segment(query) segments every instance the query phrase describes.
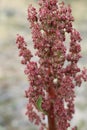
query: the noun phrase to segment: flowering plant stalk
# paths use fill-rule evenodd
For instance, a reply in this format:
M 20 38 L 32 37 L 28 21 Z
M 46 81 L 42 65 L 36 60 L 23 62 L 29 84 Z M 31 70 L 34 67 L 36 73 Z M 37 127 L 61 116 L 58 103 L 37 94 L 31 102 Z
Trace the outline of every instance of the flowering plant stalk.
M 25 91 L 26 95 L 28 99 L 27 110 L 26 114 L 28 115 L 30 121 L 35 123 L 35 124 L 40 126 L 40 130 L 67 130 L 70 126 L 70 122 L 73 116 L 75 110 L 74 109 L 75 89 L 75 87 L 80 86 L 81 86 L 83 80 L 87 82 L 87 69 L 83 68 L 82 71 L 77 64 L 81 56 L 80 51 L 81 53 L 81 48 L 80 44 L 79 44 L 81 40 L 80 33 L 74 28 L 72 22 L 73 24 L 74 19 L 72 15 L 72 11 L 69 5 L 67 7 L 64 2 L 59 3 L 59 1 L 55 0 L 39 0 L 39 9 L 40 10 L 36 11 L 36 8 L 32 7 L 32 5 L 29 6 L 28 11 L 28 20 L 30 23 L 30 27 L 32 31 L 32 37 L 34 45 L 34 48 L 37 52 L 33 55 L 29 49 L 27 48 L 27 44 L 22 36 L 18 35 L 17 38 L 16 43 L 18 47 L 19 51 L 19 56 L 23 56 L 22 57 L 21 63 L 25 65 L 26 66 L 25 71 L 24 71 L 28 78 L 30 84 L 28 90 Z M 33 61 L 32 57 L 35 57 L 33 56 L 38 57 L 38 58 L 37 62 Z M 69 38 L 69 46 L 68 49 L 66 43 L 68 44 L 67 38 L 67 34 Z M 48 120 L 48 124 L 44 122 L 45 118 L 49 119 Z M 75 130 L 76 130 L 76 127 L 70 129 Z

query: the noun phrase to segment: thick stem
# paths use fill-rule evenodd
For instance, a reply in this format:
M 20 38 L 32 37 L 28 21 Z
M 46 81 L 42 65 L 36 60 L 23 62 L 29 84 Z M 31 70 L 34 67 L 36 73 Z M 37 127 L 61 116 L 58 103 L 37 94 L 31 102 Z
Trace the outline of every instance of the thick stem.
M 55 116 L 54 113 L 53 102 L 51 102 L 50 107 L 50 109 L 48 113 L 48 130 L 56 130 Z M 53 101 L 56 97 L 55 96 L 55 92 L 53 88 L 51 87 L 49 87 L 49 91 L 48 91 L 51 98 Z
M 56 130 L 55 117 L 53 110 L 53 105 L 52 103 L 48 114 L 48 127 L 49 129 L 47 130 Z

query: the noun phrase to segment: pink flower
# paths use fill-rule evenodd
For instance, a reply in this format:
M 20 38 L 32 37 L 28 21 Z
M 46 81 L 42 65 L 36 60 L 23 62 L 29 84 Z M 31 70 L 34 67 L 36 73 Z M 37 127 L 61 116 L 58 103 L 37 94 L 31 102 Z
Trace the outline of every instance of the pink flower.
M 81 86 L 83 80 L 87 82 L 87 69 L 80 69 L 77 63 L 81 57 L 81 48 L 80 43 L 81 39 L 80 34 L 77 30 L 73 28 L 73 24 L 72 23 L 74 20 L 70 6 L 66 6 L 63 1 L 60 3 L 56 0 L 39 0 L 39 3 L 40 7 L 37 13 L 36 9 L 31 5 L 28 9 L 28 19 L 30 23 L 30 27 L 32 31 L 32 36 L 34 47 L 35 50 L 36 48 L 36 52 L 35 56 L 39 56 L 38 57 L 39 60 L 37 62 L 33 61 L 31 61 L 32 56 L 31 52 L 28 48 L 27 50 L 27 45 L 23 37 L 18 35 L 17 40 L 16 42 L 19 50 L 19 55 L 23 58 L 21 62 L 26 65 L 25 71 L 24 71 L 28 78 L 30 84 L 28 90 L 25 91 L 26 97 L 27 99 L 28 97 L 27 111 L 26 113 L 31 122 L 33 122 L 37 125 L 40 125 L 40 130 L 43 130 L 48 127 L 48 130 L 67 130 L 70 126 L 70 121 L 72 120 L 74 112 L 75 112 L 74 107 L 75 91 L 75 87 L 77 86 Z M 64 42 L 66 41 L 66 34 L 70 36 L 69 50 L 67 47 Z M 44 122 L 46 115 L 48 119 L 48 126 Z M 75 128 L 72 128 L 72 130 L 76 130 L 76 126 Z
M 23 56 L 22 57 L 21 63 L 23 64 L 27 64 L 27 62 L 29 62 L 32 56 L 32 55 L 29 49 L 27 49 L 27 45 L 26 42 L 25 42 L 23 37 L 18 35 L 16 42 L 17 45 L 19 50 L 21 50 L 19 52 L 19 56 Z

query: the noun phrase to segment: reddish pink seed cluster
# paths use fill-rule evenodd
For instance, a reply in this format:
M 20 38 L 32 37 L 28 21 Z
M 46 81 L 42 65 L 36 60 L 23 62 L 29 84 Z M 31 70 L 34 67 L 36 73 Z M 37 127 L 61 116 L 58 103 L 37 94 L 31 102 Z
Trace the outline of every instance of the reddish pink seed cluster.
M 60 3 L 56 0 L 39 0 L 39 3 L 40 7 L 38 13 L 35 8 L 31 6 L 29 6 L 28 11 L 28 19 L 31 24 L 32 33 L 32 37 L 34 45 L 34 47 L 37 51 L 35 55 L 39 57 L 39 61 L 35 62 L 36 61 L 31 61 L 32 56 L 31 52 L 27 48 L 26 42 L 25 42 L 23 37 L 22 36 L 18 36 L 16 42 L 18 46 L 18 49 L 20 49 L 19 55 L 23 57 L 22 64 L 26 64 L 25 73 L 28 77 L 30 85 L 27 91 L 25 91 L 26 95 L 26 96 L 29 100 L 27 107 L 27 114 L 30 120 L 31 121 L 36 123 L 34 124 L 40 125 L 41 123 L 41 130 L 45 129 L 45 123 L 44 125 L 43 121 L 48 114 L 50 110 L 52 104 L 53 113 L 54 114 L 50 116 L 55 116 L 55 118 L 56 130 L 67 130 L 70 126 L 70 122 L 73 116 L 74 112 L 74 102 L 75 94 L 74 90 L 76 86 L 81 86 L 82 80 L 87 81 L 87 71 L 85 68 L 82 70 L 79 68 L 77 64 L 81 56 L 80 51 L 81 53 L 81 47 L 79 43 L 81 39 L 79 32 L 74 29 L 71 23 L 75 20 L 74 19 L 71 13 L 71 9 L 70 6 L 65 6 L 64 2 Z M 66 35 L 67 33 L 70 37 L 69 49 L 68 50 L 66 46 L 64 43 L 66 40 Z M 75 128 L 72 128 L 72 130 L 76 130 L 76 126 Z M 39 114 L 38 113 L 42 114 L 42 118 Z
M 20 48 L 19 55 L 20 56 L 24 57 L 23 58 L 21 61 L 22 64 L 27 64 L 31 58 L 32 56 L 31 52 L 29 52 L 31 51 L 27 49 L 27 45 L 26 42 L 25 42 L 23 37 L 18 35 L 16 42 L 18 47 L 19 50 Z

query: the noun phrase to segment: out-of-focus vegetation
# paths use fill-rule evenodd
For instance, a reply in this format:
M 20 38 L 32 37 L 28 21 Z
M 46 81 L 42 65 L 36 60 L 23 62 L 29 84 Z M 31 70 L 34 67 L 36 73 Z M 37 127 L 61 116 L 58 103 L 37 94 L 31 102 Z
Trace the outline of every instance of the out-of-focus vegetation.
M 18 51 L 15 44 L 16 38 L 17 33 L 24 35 L 28 44 L 30 48 L 33 52 L 31 35 L 28 22 L 26 16 L 27 18 L 27 12 L 28 4 L 33 4 L 36 8 L 37 6 L 37 0 L 0 0 L 0 130 L 37 130 L 36 125 L 35 127 L 30 123 L 25 115 L 26 110 L 25 109 L 26 102 L 27 102 L 24 96 L 24 90 L 28 87 L 28 83 L 26 78 L 23 72 L 24 67 L 20 64 L 20 60 L 18 56 Z M 82 52 L 83 58 L 79 61 L 79 66 L 83 66 L 84 64 L 87 68 L 87 43 L 86 45 L 87 39 L 87 13 L 86 15 L 87 9 L 87 0 L 65 0 L 66 3 L 71 4 L 72 9 L 73 11 L 73 15 L 75 18 L 74 26 L 81 32 L 82 38 L 83 39 L 81 43 L 82 48 Z M 87 112 L 87 100 L 86 102 L 87 96 L 87 84 L 83 84 L 82 88 L 76 90 L 77 95 L 76 102 L 76 113 L 72 122 L 72 124 L 77 124 L 79 128 L 79 130 L 86 130 L 87 128 L 87 116 L 86 118 Z

